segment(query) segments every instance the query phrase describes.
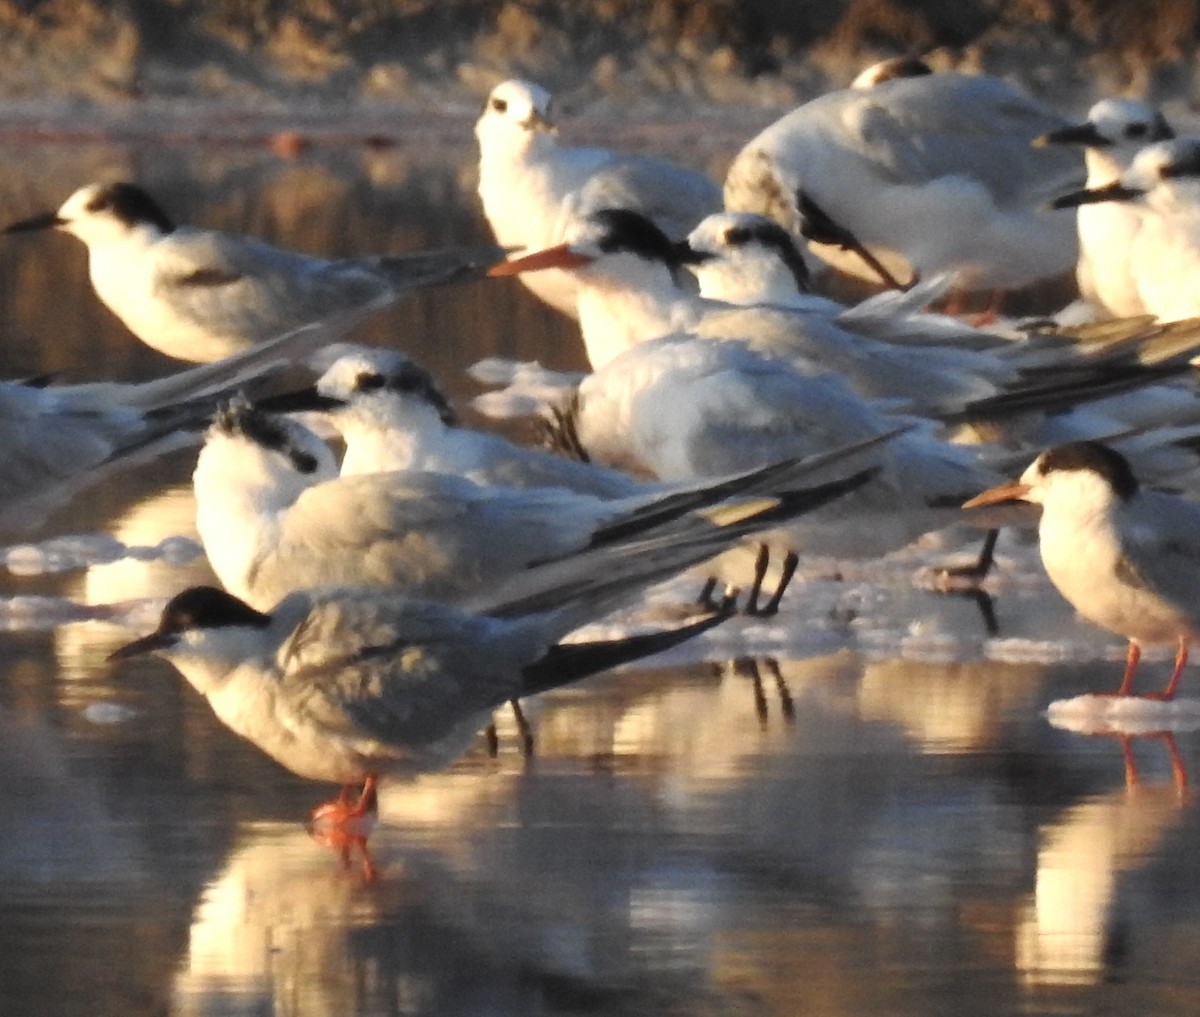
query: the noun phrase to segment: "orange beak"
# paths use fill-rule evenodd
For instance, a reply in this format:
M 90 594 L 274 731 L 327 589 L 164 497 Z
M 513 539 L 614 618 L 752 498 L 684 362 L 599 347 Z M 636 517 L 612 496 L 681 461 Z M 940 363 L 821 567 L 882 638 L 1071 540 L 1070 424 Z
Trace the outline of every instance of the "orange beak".
M 566 243 L 539 251 L 503 262 L 492 267 L 487 274 L 491 277 L 511 276 L 525 272 L 551 268 L 572 269 L 591 263 L 594 258 L 573 252 Z
M 988 489 L 964 503 L 963 508 L 968 509 L 1014 502 L 1023 501 L 1031 489 L 1029 485 L 1014 481 Z

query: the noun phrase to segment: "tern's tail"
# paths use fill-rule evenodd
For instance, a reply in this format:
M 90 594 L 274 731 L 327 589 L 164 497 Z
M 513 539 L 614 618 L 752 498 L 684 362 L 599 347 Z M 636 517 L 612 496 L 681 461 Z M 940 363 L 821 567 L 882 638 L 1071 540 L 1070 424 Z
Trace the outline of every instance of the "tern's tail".
M 506 582 L 499 591 L 464 605 L 470 609 L 508 619 L 528 619 L 546 642 L 554 642 L 576 628 L 627 604 L 649 587 L 717 555 L 748 536 L 815 509 L 859 487 L 876 475 L 873 468 L 842 479 L 743 505 L 706 523 L 684 532 L 674 530 L 609 546 L 594 548 L 528 569 Z
M 397 297 L 428 287 L 464 282 L 485 277 L 489 268 L 506 258 L 506 249 L 496 246 L 467 247 L 409 254 L 380 256 L 366 261 L 371 269 L 386 279 L 393 289 L 393 296 Z
M 724 622 L 736 612 L 730 610 L 717 610 L 696 620 L 672 629 L 628 636 L 623 638 L 582 643 L 553 644 L 543 657 L 523 670 L 524 680 L 519 695 L 523 697 L 556 688 L 595 674 L 672 648 Z

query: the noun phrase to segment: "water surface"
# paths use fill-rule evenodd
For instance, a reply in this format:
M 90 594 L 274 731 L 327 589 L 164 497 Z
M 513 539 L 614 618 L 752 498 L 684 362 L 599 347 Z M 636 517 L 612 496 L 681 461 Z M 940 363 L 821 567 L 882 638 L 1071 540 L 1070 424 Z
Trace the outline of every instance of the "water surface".
M 191 545 L 190 450 L 92 488 L 20 538 L 109 534 L 127 549 L 94 567 L 4 575 L 0 641 L 0 1012 L 74 1015 L 563 1014 L 1194 1014 L 1200 1008 L 1197 807 L 1181 771 L 1197 769 L 1196 705 L 1153 719 L 1173 734 L 1122 740 L 1061 730 L 1044 716 L 1050 702 L 1116 685 L 1122 646 L 1078 622 L 1041 579 L 1028 546 L 1005 545 L 1008 573 L 996 581 L 999 639 L 989 639 L 973 603 L 913 588 L 913 561 L 878 570 L 810 566 L 775 624 L 736 622 L 655 669 L 600 676 L 536 703 L 537 755 L 525 761 L 506 729 L 496 759 L 479 746 L 446 772 L 387 788 L 368 852 L 314 842 L 302 818 L 332 790 L 297 779 L 225 730 L 171 668 L 153 659 L 112 667 L 103 658 L 131 633 L 107 620 L 73 620 L 114 601 L 146 607 L 117 615 L 145 632 L 160 599 L 211 574 Z M 290 163 L 256 147 L 24 145 L 0 153 L 0 219 L 54 207 L 76 186 L 102 176 L 141 180 L 179 220 L 237 230 L 298 249 L 344 255 L 475 242 L 487 237 L 475 204 L 470 148 L 364 151 L 319 147 Z M 4 376 L 57 372 L 68 379 L 153 377 L 171 365 L 131 340 L 89 292 L 83 247 L 63 235 L 0 244 L 0 311 L 5 322 Z M 489 354 L 578 368 L 583 356 L 573 329 L 505 282 L 424 295 L 369 326 L 370 340 L 396 343 L 429 365 L 460 403 L 476 391 L 462 369 Z M 1161 654 L 1145 663 L 1147 684 L 1166 678 Z

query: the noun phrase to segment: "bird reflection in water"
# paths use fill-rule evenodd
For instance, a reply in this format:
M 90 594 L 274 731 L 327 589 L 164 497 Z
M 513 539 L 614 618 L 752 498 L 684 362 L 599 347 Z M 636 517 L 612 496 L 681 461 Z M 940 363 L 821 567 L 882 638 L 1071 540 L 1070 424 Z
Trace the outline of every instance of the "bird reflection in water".
M 1158 857 L 1169 834 L 1186 820 L 1191 796 L 1187 771 L 1172 730 L 1126 731 L 1113 729 L 1080 732 L 1095 737 L 1112 737 L 1120 744 L 1124 770 L 1123 787 L 1091 798 L 1063 812 L 1043 830 L 1038 859 L 1035 890 L 1016 929 L 1017 967 L 1028 986 L 1098 984 L 1129 959 L 1131 933 L 1145 924 L 1145 918 L 1132 919 L 1130 911 L 1141 906 L 1155 907 L 1129 886 L 1135 873 L 1141 872 Z M 1139 738 L 1164 745 L 1170 769 L 1170 780 L 1144 778 L 1134 748 Z

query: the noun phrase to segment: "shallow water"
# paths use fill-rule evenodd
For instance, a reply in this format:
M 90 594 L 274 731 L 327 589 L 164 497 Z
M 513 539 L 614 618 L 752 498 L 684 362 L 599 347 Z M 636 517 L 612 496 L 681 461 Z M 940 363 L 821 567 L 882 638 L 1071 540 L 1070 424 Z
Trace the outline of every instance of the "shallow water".
M 301 820 L 331 789 L 298 780 L 226 731 L 175 672 L 155 660 L 108 666 L 110 649 L 151 626 L 160 599 L 210 574 L 191 542 L 190 450 L 107 481 L 29 528 L 34 551 L 8 552 L 0 606 L 0 1012 L 77 1015 L 556 1014 L 1194 1014 L 1200 1006 L 1197 804 L 1182 775 L 1198 766 L 1200 703 L 1140 716 L 1137 739 L 1083 735 L 1045 716 L 1050 703 L 1116 684 L 1121 644 L 1082 625 L 1045 585 L 1027 542 L 1007 541 L 994 587 L 999 635 L 989 639 L 975 604 L 914 586 L 936 547 L 873 566 L 808 562 L 776 623 L 735 620 L 651 669 L 601 676 L 532 705 L 538 752 L 525 761 L 506 727 L 496 759 L 479 746 L 447 771 L 383 790 L 380 822 L 368 846 L 317 844 Z M 73 187 L 100 175 L 137 176 L 182 220 L 239 230 L 305 250 L 347 254 L 480 241 L 470 149 L 352 152 L 321 147 L 288 164 L 257 148 L 27 146 L 0 154 L 0 219 L 54 207 Z M 68 237 L 50 236 L 0 244 L 0 310 L 7 327 L 3 375 L 62 372 L 74 378 L 152 376 L 168 363 L 129 340 L 87 290 L 84 251 Z M 482 284 L 415 300 L 367 330 L 378 341 L 395 340 L 430 366 L 460 402 L 477 390 L 462 369 L 489 354 L 575 368 L 582 357 L 572 330 L 509 284 Z M 1147 655 L 1145 682 L 1158 682 L 1168 662 Z M 691 587 L 681 580 L 657 599 L 684 600 Z

